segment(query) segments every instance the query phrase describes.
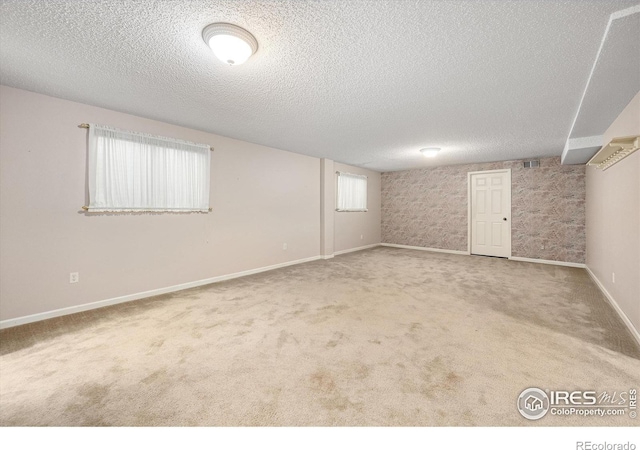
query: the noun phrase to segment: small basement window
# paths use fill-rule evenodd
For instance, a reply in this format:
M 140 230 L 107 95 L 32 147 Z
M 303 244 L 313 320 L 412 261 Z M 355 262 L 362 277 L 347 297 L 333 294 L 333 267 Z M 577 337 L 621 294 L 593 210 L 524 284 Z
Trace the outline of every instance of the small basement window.
M 210 174 L 210 147 L 207 145 L 122 130 L 89 123 L 89 146 L 88 167 L 89 205 L 86 209 L 93 212 L 132 212 L 141 211 L 164 212 L 209 212 Z
M 337 172 L 337 196 L 336 211 L 347 212 L 367 212 L 367 176 L 341 172 Z

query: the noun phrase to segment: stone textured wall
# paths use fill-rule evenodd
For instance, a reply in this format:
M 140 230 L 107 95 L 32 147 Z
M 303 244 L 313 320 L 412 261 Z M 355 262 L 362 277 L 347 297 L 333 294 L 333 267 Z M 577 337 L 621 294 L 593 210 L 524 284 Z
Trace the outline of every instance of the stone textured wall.
M 382 177 L 382 242 L 432 248 L 466 251 L 468 235 L 468 197 L 467 172 L 512 168 L 512 256 L 580 263 L 585 263 L 585 165 L 567 166 L 560 165 L 560 158 L 545 158 L 540 160 L 540 168 L 524 169 L 521 161 L 510 161 L 491 163 L 449 166 L 384 173 Z

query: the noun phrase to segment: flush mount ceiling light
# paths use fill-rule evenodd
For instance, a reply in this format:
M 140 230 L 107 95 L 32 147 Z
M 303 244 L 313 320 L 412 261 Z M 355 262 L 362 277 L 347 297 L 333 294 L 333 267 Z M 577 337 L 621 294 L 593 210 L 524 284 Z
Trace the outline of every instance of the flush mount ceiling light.
M 438 153 L 440 149 L 441 148 L 424 148 L 419 151 L 426 157 L 435 157 Z
M 205 42 L 212 50 L 216 57 L 223 62 L 232 66 L 241 64 L 248 60 L 258 49 L 258 43 L 254 36 L 246 30 L 233 24 L 225 23 L 213 23 L 204 28 L 202 35 Z

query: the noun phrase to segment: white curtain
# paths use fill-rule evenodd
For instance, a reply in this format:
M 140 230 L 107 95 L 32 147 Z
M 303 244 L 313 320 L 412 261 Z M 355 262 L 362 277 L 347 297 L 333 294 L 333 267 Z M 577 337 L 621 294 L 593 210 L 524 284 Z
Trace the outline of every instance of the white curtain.
M 206 145 L 121 130 L 99 125 L 89 124 L 89 211 L 196 211 L 207 212 L 209 207 L 210 163 L 210 147 Z
M 367 211 L 367 177 L 363 175 L 359 175 L 347 173 L 338 172 L 337 201 L 337 205 L 336 209 L 339 211 Z

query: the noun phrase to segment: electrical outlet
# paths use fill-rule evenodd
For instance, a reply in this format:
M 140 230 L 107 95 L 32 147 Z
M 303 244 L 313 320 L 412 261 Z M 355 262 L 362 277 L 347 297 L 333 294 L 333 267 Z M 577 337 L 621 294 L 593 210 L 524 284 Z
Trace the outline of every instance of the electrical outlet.
M 286 242 L 285 244 L 284 242 L 283 246 L 283 250 L 287 250 L 288 247 Z
M 361 241 L 363 239 L 363 235 L 361 235 L 360 237 Z
M 545 249 L 545 245 L 543 245 L 545 244 L 541 245 L 541 249 L 544 250 Z
M 612 283 L 615 283 L 615 274 L 616 273 L 612 272 Z
M 79 273 L 77 272 L 72 272 L 71 274 L 70 272 L 69 283 L 78 283 L 79 281 Z

